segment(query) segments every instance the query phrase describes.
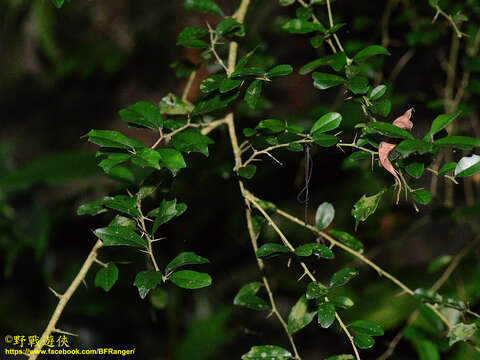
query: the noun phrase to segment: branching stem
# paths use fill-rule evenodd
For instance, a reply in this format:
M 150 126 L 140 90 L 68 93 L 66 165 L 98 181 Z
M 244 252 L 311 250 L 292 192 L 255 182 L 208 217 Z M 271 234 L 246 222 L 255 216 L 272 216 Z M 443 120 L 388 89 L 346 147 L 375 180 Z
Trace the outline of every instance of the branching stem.
M 51 317 L 47 326 L 39 340 L 29 356 L 29 360 L 35 360 L 49 336 L 54 332 L 58 332 L 56 325 L 66 305 L 79 286 L 84 280 L 91 266 L 96 260 L 98 250 L 103 244 L 101 240 L 97 240 L 80 270 L 64 294 L 59 296 L 59 300 L 54 312 Z

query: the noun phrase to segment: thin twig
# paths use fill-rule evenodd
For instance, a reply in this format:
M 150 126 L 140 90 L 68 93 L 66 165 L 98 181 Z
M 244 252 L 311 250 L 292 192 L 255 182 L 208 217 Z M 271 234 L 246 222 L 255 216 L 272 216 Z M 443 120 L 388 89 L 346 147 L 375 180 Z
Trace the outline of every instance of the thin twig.
M 29 360 L 35 360 L 37 357 L 45 342 L 51 334 L 52 332 L 56 331 L 56 325 L 65 307 L 70 299 L 84 279 L 91 266 L 95 261 L 98 249 L 103 246 L 102 240 L 97 240 L 80 270 L 64 294 L 60 296 L 59 301 L 50 319 L 48 324 L 41 337 L 30 354 L 29 356 Z
M 477 241 L 476 240 L 471 243 L 462 249 L 452 260 L 450 264 L 440 277 L 432 286 L 429 290 L 436 292 L 447 282 L 451 275 L 458 266 L 463 257 L 472 249 L 474 245 Z M 386 351 L 382 355 L 377 358 L 377 360 L 385 360 L 389 358 L 394 352 L 398 344 L 402 339 L 404 335 L 406 328 L 412 324 L 417 318 L 420 312 L 417 308 L 410 316 L 407 321 L 407 325 L 398 333 L 390 343 Z
M 182 101 L 187 101 L 188 96 L 192 85 L 195 79 L 197 73 L 196 71 L 192 71 L 190 74 L 187 82 L 182 95 Z
M 276 224 L 266 212 L 258 203 L 256 198 L 249 192 L 245 191 L 246 195 L 246 199 L 255 206 L 258 210 L 272 227 L 279 236 L 283 243 L 293 252 L 295 249 L 291 244 L 283 233 Z M 357 348 L 353 340 L 353 337 L 341 319 L 337 312 L 335 312 L 335 316 L 339 323 L 342 329 L 351 343 L 353 349 L 357 360 L 360 360 L 360 356 Z M 304 270 L 305 274 L 313 281 L 317 281 L 312 273 L 304 262 L 299 262 Z M 328 297 L 325 297 L 325 301 L 329 302 L 328 301 Z
M 377 271 L 380 276 L 384 276 L 395 284 L 408 294 L 412 296 L 414 295 L 414 291 L 412 290 L 402 282 L 391 274 L 387 272 L 360 253 L 361 252 L 356 251 L 340 242 L 334 239 L 333 237 L 311 225 L 306 224 L 301 220 L 277 208 L 277 213 L 282 216 L 291 221 L 301 226 L 306 228 L 328 240 L 331 244 L 339 247 L 346 251 Z M 446 326 L 450 329 L 451 325 L 444 315 L 439 312 L 437 308 L 430 304 L 426 305 L 433 310 Z

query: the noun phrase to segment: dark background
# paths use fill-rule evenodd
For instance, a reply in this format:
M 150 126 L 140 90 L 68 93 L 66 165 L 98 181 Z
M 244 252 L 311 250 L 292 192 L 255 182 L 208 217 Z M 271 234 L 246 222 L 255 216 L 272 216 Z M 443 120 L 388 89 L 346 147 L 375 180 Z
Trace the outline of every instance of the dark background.
M 1 256 L 0 325 L 3 334 L 40 336 L 57 301 L 47 287 L 63 292 L 77 272 L 96 240 L 92 231 L 110 221 L 104 214 L 93 217 L 76 215 L 77 206 L 119 188 L 116 182 L 103 176 L 94 155 L 97 148 L 80 137 L 92 129 L 114 129 L 148 143 L 155 141 L 155 135 L 126 127 L 117 111 L 142 99 L 156 103 L 170 91 L 181 95 L 186 79 L 178 79 L 169 65 L 178 58 L 200 63 L 199 51 L 175 46 L 177 34 L 186 26 L 217 25 L 219 17 L 184 11 L 182 1 L 123 0 L 73 1 L 58 10 L 47 1 L 5 0 L 0 5 L 0 238 Z M 260 279 L 246 230 L 243 204 L 233 170 L 233 159 L 225 127 L 210 134 L 215 141 L 208 158 L 198 153 L 186 157 L 188 167 L 174 179 L 168 197 L 189 204 L 187 212 L 161 229 L 166 238 L 155 247 L 158 263 L 165 264 L 182 251 L 194 251 L 212 261 L 201 270 L 208 271 L 214 280 L 212 287 L 192 292 L 167 283 L 155 294 L 167 300 L 153 306 L 150 299 L 141 300 L 132 284 L 137 272 L 145 268 L 146 257 L 129 249 L 101 249 L 101 259 L 119 262 L 120 278 L 109 294 L 92 284 L 98 265 L 88 274 L 86 284 L 77 290 L 58 323 L 61 329 L 79 334 L 78 338 L 70 337 L 70 344 L 83 348 L 136 348 L 136 359 L 213 359 L 240 358 L 252 345 L 273 344 L 288 347 L 288 342 L 277 320 L 265 313 L 232 306 L 233 297 L 242 285 Z M 427 274 L 426 266 L 440 254 L 454 254 L 477 236 L 480 205 L 478 201 L 479 176 L 455 186 L 454 207 L 445 205 L 445 185 L 441 179 L 433 202 L 416 213 L 409 201 L 394 206 L 391 175 L 375 166 L 372 172 L 369 162 L 348 170 L 341 164 L 346 155 L 335 148 L 314 152 L 309 217 L 313 222 L 316 206 L 327 200 L 336 208 L 335 228 L 354 233 L 354 219 L 350 214 L 353 204 L 364 194 L 372 194 L 389 187 L 375 215 L 359 227 L 356 236 L 364 242 L 368 256 L 400 278 L 411 288 L 429 287 L 442 273 Z M 332 4 L 336 23 L 348 23 L 339 33 L 349 56 L 368 44 L 385 44 L 392 56 L 375 59 L 371 82 L 388 83 L 393 108 L 387 122 L 415 106 L 413 135 L 423 137 L 434 117 L 445 112 L 442 100 L 446 77 L 444 67 L 452 39 L 452 27 L 441 17 L 433 24 L 434 9 L 414 1 L 337 1 Z M 240 100 L 235 106 L 237 132 L 265 118 L 284 119 L 307 128 L 326 111 L 340 111 L 343 116 L 343 139 L 353 139 L 353 125 L 365 120 L 358 104 L 343 100 L 343 90 L 318 91 L 312 87 L 311 77 L 298 75 L 298 69 L 307 62 L 328 53 L 326 47 L 313 50 L 306 35 L 291 35 L 280 29 L 285 19 L 295 16 L 295 6 L 281 8 L 276 1 L 253 1 L 246 19 L 247 37 L 240 42 L 241 55 L 258 45 L 256 61 L 268 67 L 286 62 L 294 67 L 294 74 L 276 81 L 265 92 L 261 111 L 251 112 Z M 410 297 L 399 296 L 399 289 L 338 250 L 335 262 L 311 262 L 319 278 L 324 280 L 346 263 L 360 268 L 360 277 L 342 291 L 356 301 L 353 309 L 341 312 L 346 322 L 360 318 L 377 321 L 387 332 L 373 349 L 361 352 L 366 359 L 373 359 L 383 351 L 416 305 Z M 302 218 L 304 206 L 295 199 L 303 185 L 303 153 L 284 153 L 279 154 L 283 167 L 266 158 L 249 187 L 257 194 Z M 326 331 L 313 323 L 294 337 L 304 359 L 317 359 L 351 350 L 337 325 Z M 306 284 L 296 281 L 302 272 L 294 260 L 288 269 L 287 259 L 279 257 L 267 262 L 267 268 L 281 312 L 286 316 Z M 478 251 L 469 253 L 442 291 L 474 303 L 480 298 L 480 274 Z M 452 14 L 462 8 L 471 20 L 461 28 L 472 37 L 461 40 L 456 81 L 469 65 L 464 49 L 475 39 L 480 10 L 475 1 L 445 2 L 445 10 Z M 460 134 L 479 137 L 478 110 L 479 84 L 472 81 L 461 107 L 465 112 L 457 127 Z M 314 240 L 310 234 L 279 219 L 279 224 L 295 245 Z M 478 359 L 463 344 L 444 354 L 446 359 Z M 404 339 L 392 359 L 416 359 L 415 348 Z M 198 83 L 210 73 L 203 64 L 188 99 L 194 101 L 199 97 Z M 238 1 L 217 1 L 226 14 L 232 14 Z M 415 185 L 429 189 L 433 180 L 427 172 Z M 259 242 L 277 241 L 274 232 L 266 228 Z M 382 21 L 389 20 L 389 42 L 382 31 Z M 392 77 L 401 57 L 411 59 Z M 317 15 L 326 23 L 326 9 L 320 6 Z M 456 152 L 453 159 L 459 160 L 463 152 Z

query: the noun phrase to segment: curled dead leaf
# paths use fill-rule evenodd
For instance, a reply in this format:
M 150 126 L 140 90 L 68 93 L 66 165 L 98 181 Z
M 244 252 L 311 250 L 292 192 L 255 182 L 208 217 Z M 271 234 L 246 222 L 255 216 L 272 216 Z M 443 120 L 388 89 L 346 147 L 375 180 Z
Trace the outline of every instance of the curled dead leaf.
M 402 187 L 400 179 L 397 174 L 395 169 L 389 160 L 388 157 L 391 151 L 395 148 L 397 144 L 385 141 L 380 142 L 378 150 L 379 154 L 379 166 L 384 168 L 394 176 L 396 181 L 399 186 L 397 193 L 396 205 L 399 201 L 400 194 Z M 411 108 L 401 116 L 397 118 L 393 121 L 393 125 L 398 127 L 409 131 L 413 128 L 413 124 L 410 120 L 412 113 L 415 109 Z

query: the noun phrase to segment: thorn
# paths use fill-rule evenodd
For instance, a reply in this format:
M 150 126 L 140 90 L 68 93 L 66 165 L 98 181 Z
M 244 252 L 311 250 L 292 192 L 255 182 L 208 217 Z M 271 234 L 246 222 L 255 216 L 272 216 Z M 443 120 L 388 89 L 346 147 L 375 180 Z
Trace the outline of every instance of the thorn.
M 150 241 L 152 243 L 158 241 L 164 240 L 168 238 L 166 237 L 162 237 L 160 238 L 154 239 Z
M 298 278 L 297 282 L 298 282 L 308 274 L 305 272 Z
M 69 332 L 59 329 L 54 328 L 53 330 L 52 328 L 52 331 L 58 333 L 67 335 L 74 336 L 78 337 L 80 335 L 73 333 Z
M 279 164 L 281 166 L 283 166 L 283 164 L 272 155 L 268 152 L 266 152 L 266 154 Z
M 95 262 L 102 266 L 106 268 L 107 266 L 108 268 L 108 265 L 99 260 L 95 257 L 94 260 Z
M 142 249 L 137 250 L 139 251 L 149 255 L 151 253 L 147 251 Z
M 52 287 L 48 287 L 51 292 L 58 298 L 60 299 L 64 296 L 61 294 L 60 294 L 53 289 Z
M 274 310 L 272 309 L 270 313 L 266 316 L 266 319 L 268 319 L 274 314 Z
M 86 283 L 85 279 L 82 279 L 82 282 L 87 289 L 88 289 L 87 283 Z
M 128 195 L 132 198 L 133 198 L 133 195 L 128 188 L 126 190 Z

